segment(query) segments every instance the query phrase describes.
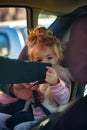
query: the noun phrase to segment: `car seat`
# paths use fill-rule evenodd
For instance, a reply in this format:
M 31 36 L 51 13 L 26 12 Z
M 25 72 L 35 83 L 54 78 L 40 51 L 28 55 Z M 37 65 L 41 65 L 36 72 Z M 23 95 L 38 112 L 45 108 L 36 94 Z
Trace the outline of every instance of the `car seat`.
M 20 59 L 27 60 L 29 59 L 28 52 L 28 50 L 27 45 L 25 45 L 20 54 L 18 58 Z

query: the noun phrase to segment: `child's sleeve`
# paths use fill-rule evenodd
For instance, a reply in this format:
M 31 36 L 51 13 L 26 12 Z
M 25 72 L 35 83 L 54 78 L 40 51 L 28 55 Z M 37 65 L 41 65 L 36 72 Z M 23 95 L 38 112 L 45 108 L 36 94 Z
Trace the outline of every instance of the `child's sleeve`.
M 71 83 L 69 83 L 71 82 L 67 83 L 60 79 L 60 81 L 57 85 L 53 86 L 50 86 L 51 91 L 52 95 L 58 104 L 62 105 L 63 104 L 68 103 L 69 99 L 70 99 L 71 91 Z

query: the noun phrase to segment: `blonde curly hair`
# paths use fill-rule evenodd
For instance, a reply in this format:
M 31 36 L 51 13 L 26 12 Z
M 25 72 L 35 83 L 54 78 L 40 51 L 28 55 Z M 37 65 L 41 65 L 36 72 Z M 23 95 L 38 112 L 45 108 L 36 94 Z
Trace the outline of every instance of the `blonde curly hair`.
M 46 27 L 38 27 L 34 29 L 33 28 L 30 32 L 29 30 L 28 41 L 27 47 L 28 45 L 28 50 L 29 58 L 32 59 L 32 48 L 37 44 L 43 47 L 47 47 L 48 49 L 48 47 L 53 49 L 54 51 L 54 52 L 58 58 L 58 64 L 60 64 L 63 60 L 63 51 L 60 40 L 55 36 L 54 36 L 52 31 L 49 29 L 44 28 Z

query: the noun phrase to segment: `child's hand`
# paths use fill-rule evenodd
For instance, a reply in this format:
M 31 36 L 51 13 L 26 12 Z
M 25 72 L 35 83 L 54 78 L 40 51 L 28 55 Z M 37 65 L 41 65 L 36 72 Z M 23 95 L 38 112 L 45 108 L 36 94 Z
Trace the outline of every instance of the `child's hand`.
M 53 67 L 48 67 L 47 65 L 46 69 L 47 67 L 46 77 L 45 81 L 50 84 L 52 85 L 56 85 L 58 83 L 58 79 L 57 74 L 55 70 L 56 69 L 51 68 Z

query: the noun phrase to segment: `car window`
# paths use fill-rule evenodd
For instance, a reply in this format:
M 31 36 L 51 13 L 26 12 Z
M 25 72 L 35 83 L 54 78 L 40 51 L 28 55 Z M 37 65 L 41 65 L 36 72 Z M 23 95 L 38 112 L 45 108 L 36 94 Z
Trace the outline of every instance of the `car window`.
M 9 52 L 9 40 L 7 35 L 2 33 L 0 33 L 0 55 L 3 56 L 7 56 Z
M 27 28 L 26 27 L 23 27 L 19 28 L 19 29 L 23 36 L 25 42 L 26 44 L 27 36 Z
M 57 16 L 56 15 L 44 14 L 40 13 L 38 19 L 38 25 L 39 27 L 43 26 L 47 28 L 56 20 Z
M 10 58 L 17 58 L 19 55 L 21 51 L 25 45 L 26 44 L 27 32 L 27 13 L 26 8 L 20 7 L 4 7 L 6 8 L 2 7 L 4 8 L 0 8 L 0 56 L 6 56 Z

